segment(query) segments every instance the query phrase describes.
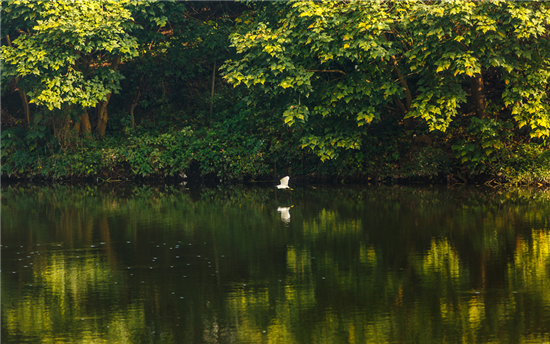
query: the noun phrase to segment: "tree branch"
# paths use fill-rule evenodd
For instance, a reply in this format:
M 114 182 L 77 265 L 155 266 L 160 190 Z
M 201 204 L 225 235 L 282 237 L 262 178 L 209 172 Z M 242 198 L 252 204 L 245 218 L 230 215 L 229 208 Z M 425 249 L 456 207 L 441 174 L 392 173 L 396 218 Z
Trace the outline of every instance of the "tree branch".
M 397 98 L 394 98 L 394 101 L 398 107 L 399 107 L 403 114 L 404 116 L 407 112 L 407 111 L 405 107 L 401 101 Z
M 401 85 L 403 88 L 405 92 L 406 98 L 406 107 L 407 111 L 411 109 L 410 108 L 412 103 L 412 96 L 409 88 L 407 83 L 402 74 L 398 66 L 396 58 L 392 54 L 391 59 L 394 71 L 395 70 Z M 388 39 L 387 39 L 385 34 L 382 34 L 382 37 L 386 40 L 384 41 L 388 42 Z M 406 112 L 403 113 L 406 114 Z
M 26 94 L 21 88 L 17 86 L 17 89 L 18 91 L 23 104 L 23 108 L 25 113 L 26 123 L 26 124 L 27 129 L 30 125 L 30 111 L 28 99 Z M 10 35 L 6 35 L 7 39 L 7 42 L 10 47 L 13 48 L 11 40 L 9 36 Z M 20 77 L 16 77 L 15 80 L 15 84 L 17 85 Z
M 305 70 L 308 72 L 318 72 L 335 73 L 340 73 L 346 75 L 346 73 L 340 70 Z

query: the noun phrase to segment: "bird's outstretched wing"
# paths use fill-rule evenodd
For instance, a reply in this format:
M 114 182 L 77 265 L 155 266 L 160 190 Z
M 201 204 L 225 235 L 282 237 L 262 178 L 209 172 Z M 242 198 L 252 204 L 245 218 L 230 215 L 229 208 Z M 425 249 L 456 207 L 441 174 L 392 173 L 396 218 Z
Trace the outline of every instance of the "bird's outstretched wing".
M 280 180 L 281 186 L 288 187 L 288 183 L 290 178 L 291 177 L 287 176 L 285 177 Z

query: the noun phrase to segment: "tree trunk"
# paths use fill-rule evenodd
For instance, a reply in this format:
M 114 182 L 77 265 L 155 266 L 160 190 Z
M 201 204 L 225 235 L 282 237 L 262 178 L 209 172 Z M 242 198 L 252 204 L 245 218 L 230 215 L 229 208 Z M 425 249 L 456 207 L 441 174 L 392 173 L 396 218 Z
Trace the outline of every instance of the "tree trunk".
M 29 103 L 26 95 L 24 91 L 19 88 L 18 85 L 19 77 L 15 77 L 15 84 L 21 98 L 25 115 L 27 129 L 29 128 L 30 124 L 30 114 Z M 5 37 L 7 38 L 7 42 L 10 47 L 13 47 L 11 41 L 9 34 Z
M 19 92 L 23 105 L 26 120 L 27 128 L 30 126 L 30 112 L 28 100 L 26 94 L 18 87 Z M 17 81 L 18 78 L 16 78 L 16 81 L 17 79 L 16 84 L 18 80 Z
M 403 113 L 403 117 L 409 112 L 412 104 L 412 95 L 408 84 L 400 70 L 395 56 L 391 56 L 391 66 L 395 72 L 398 78 L 400 84 L 404 91 L 406 99 L 406 104 L 404 104 L 399 100 L 395 101 L 398 106 Z M 404 118 L 404 124 L 406 129 L 414 129 L 415 125 L 415 118 Z M 389 42 L 385 34 L 382 35 L 386 42 Z
M 392 55 L 391 60 L 393 66 L 393 70 L 394 70 L 398 78 L 400 84 L 404 91 L 406 99 L 406 104 L 404 104 L 398 99 L 395 101 L 398 106 L 402 112 L 404 117 L 409 112 L 412 104 L 412 95 L 408 84 L 400 70 L 396 58 Z M 416 128 L 416 122 L 415 118 L 409 117 L 411 118 L 403 118 L 403 123 L 406 130 L 412 130 Z
M 106 128 L 108 119 L 107 106 L 110 99 L 112 93 L 108 93 L 106 101 L 100 101 L 98 104 L 98 120 L 96 128 L 97 133 L 101 136 L 105 136 Z
M 396 98 L 394 98 L 394 101 L 395 103 L 399 108 L 403 114 L 406 114 L 407 112 L 407 110 L 403 104 L 400 99 Z
M 409 112 L 412 104 L 412 95 L 405 79 L 399 69 L 396 59 L 392 56 L 393 67 L 398 77 L 400 83 L 404 90 L 406 98 L 406 104 L 405 106 L 398 98 L 396 102 L 405 117 L 408 112 Z M 406 130 L 412 130 L 416 128 L 416 122 L 415 118 L 410 117 L 403 119 L 403 124 Z
M 91 132 L 91 125 L 90 123 L 88 114 L 86 110 L 83 110 L 85 111 L 81 114 L 80 125 L 80 132 L 84 134 L 90 134 Z
M 73 128 L 73 129 L 77 134 L 81 132 L 80 131 L 81 126 L 80 122 L 75 121 Z
M 136 105 L 132 104 L 130 112 L 131 118 L 131 123 L 132 129 L 135 129 L 135 121 L 134 110 Z
M 106 95 L 106 101 L 100 101 L 98 104 L 98 120 L 96 128 L 97 133 L 101 136 L 105 136 L 105 133 L 108 119 L 107 106 L 111 96 L 112 92 Z M 120 57 L 117 57 L 113 63 L 111 67 L 115 72 L 117 70 L 120 63 Z
M 135 108 L 138 104 L 140 96 L 139 86 L 138 89 L 136 97 L 132 104 L 130 109 L 131 123 L 133 129 L 135 129 L 135 119 L 134 112 Z
M 398 77 L 400 83 L 404 90 L 406 98 L 406 106 L 407 112 L 411 110 L 410 109 L 412 102 L 412 95 L 408 86 L 408 85 L 399 68 L 396 60 L 394 56 L 391 57 L 393 64 L 394 70 L 395 70 Z
M 133 129 L 135 129 L 135 118 L 134 111 L 136 107 L 139 103 L 139 99 L 141 94 L 140 88 L 141 88 L 142 81 L 145 75 L 146 74 L 143 74 L 139 82 L 139 84 L 136 88 L 137 93 L 135 98 L 130 108 L 131 124 Z
M 213 108 L 214 93 L 215 81 L 216 61 L 215 60 L 214 62 L 212 74 L 212 80 L 211 93 L 210 112 L 210 118 L 209 120 L 211 121 L 212 112 Z
M 473 102 L 475 107 L 476 114 L 478 118 L 486 118 L 487 116 L 485 112 L 486 106 L 486 102 L 484 86 L 482 75 L 481 73 L 476 73 L 478 74 L 473 75 L 471 79 L 471 85 Z

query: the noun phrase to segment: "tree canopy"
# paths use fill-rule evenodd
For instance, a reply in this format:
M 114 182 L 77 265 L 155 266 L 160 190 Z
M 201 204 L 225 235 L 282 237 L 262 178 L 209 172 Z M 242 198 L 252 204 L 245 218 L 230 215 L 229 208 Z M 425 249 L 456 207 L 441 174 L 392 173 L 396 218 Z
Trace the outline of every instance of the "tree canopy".
M 117 69 L 119 64 L 138 55 L 136 39 L 129 34 L 131 27 L 131 13 L 126 7 L 130 1 L 117 1 L 83 2 L 79 1 L 59 2 L 41 1 L 43 2 L 15 1 L 4 7 L 3 21 L 9 28 L 19 34 L 10 44 L 2 48 L 3 62 L 3 78 L 18 77 L 19 86 L 30 98 L 30 102 L 46 108 L 50 111 L 57 109 L 65 109 L 76 104 L 81 108 L 95 107 L 99 102 L 107 100 L 109 94 L 120 91 L 120 80 L 124 77 Z M 103 136 L 106 124 L 98 121 L 98 129 Z M 39 121 L 41 117 L 35 117 L 34 121 Z
M 308 129 L 301 146 L 313 148 L 322 159 L 337 157 L 338 147 L 359 148 L 367 131 L 365 125 L 393 115 L 396 119 L 415 118 L 424 120 L 431 130 L 445 131 L 453 120 L 465 113 L 474 113 L 480 118 L 494 119 L 500 117 L 510 110 L 514 123 L 519 127 L 527 126 L 534 137 L 550 136 L 549 73 L 550 53 L 548 30 L 550 23 L 550 7 L 547 3 L 533 2 L 526 3 L 498 1 L 480 2 L 449 1 L 441 2 L 343 2 L 337 1 L 315 2 L 256 4 L 255 9 L 242 17 L 240 24 L 231 38 L 240 58 L 225 63 L 225 79 L 235 85 L 243 84 L 255 91 L 254 105 L 267 101 L 277 105 L 289 125 L 299 124 Z M 491 80 L 501 85 L 489 88 L 483 84 Z
M 550 6 L 549 2 L 465 1 L 424 2 L 416 1 L 299 1 L 277 2 L 80 1 L 19 1 L 2 2 L 2 174 L 27 176 L 112 175 L 115 169 L 120 176 L 182 175 L 194 169 L 197 174 L 248 178 L 283 173 L 338 175 L 384 178 L 433 177 L 489 174 L 509 181 L 522 174 L 527 180 L 547 180 L 542 176 L 550 165 L 548 146 L 550 131 Z M 538 166 L 535 179 L 525 164 Z

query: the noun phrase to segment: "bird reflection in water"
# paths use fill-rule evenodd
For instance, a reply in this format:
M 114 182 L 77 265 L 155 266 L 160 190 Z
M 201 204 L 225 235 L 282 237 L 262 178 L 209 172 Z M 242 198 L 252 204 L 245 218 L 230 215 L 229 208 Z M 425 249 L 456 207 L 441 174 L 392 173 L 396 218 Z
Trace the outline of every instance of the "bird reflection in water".
M 279 207 L 278 206 L 277 211 L 281 213 L 281 220 L 286 223 L 289 223 L 290 221 L 290 212 L 289 212 L 291 207 Z

